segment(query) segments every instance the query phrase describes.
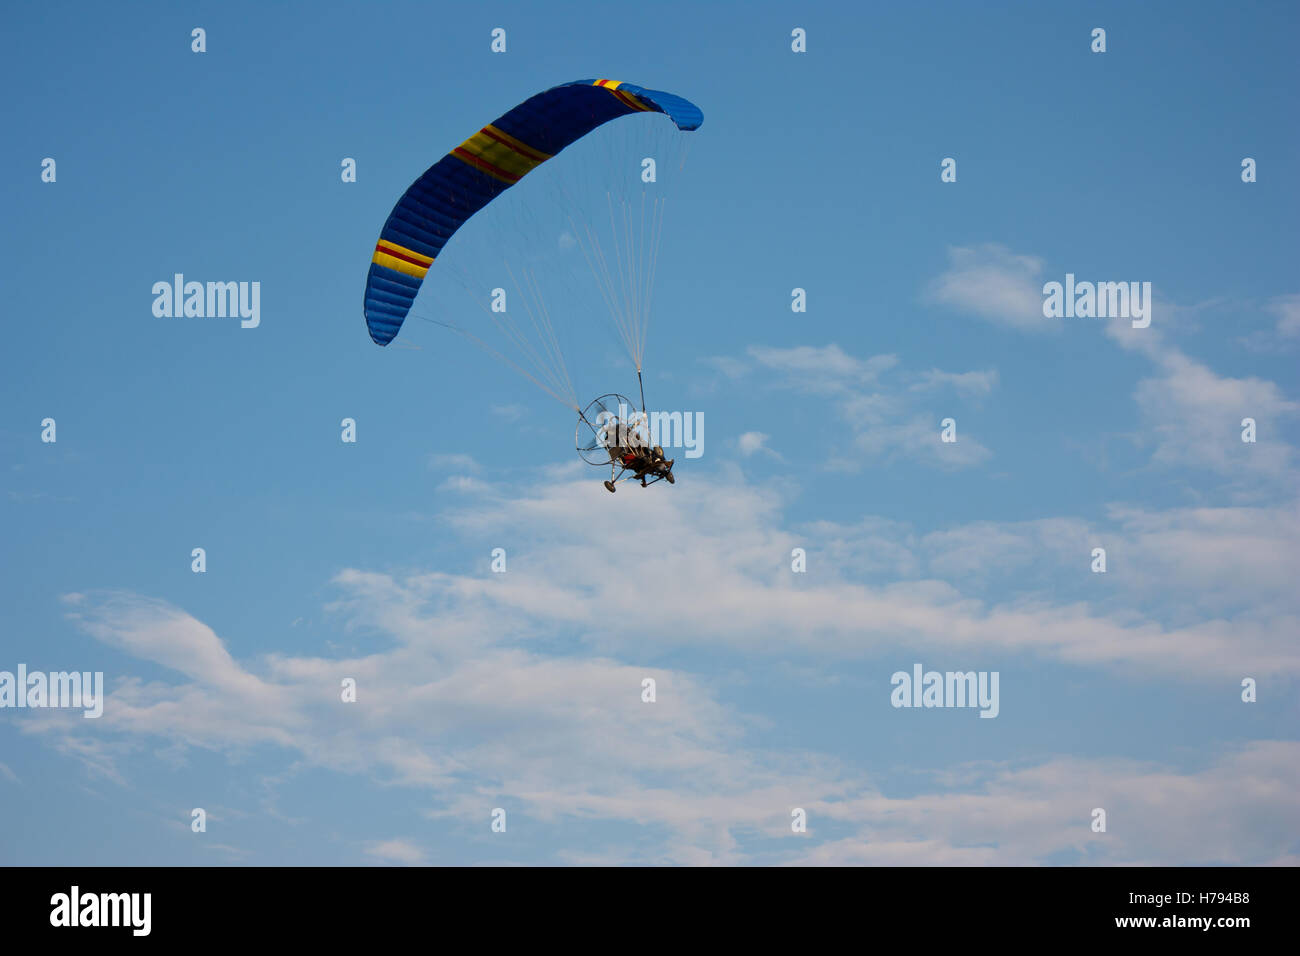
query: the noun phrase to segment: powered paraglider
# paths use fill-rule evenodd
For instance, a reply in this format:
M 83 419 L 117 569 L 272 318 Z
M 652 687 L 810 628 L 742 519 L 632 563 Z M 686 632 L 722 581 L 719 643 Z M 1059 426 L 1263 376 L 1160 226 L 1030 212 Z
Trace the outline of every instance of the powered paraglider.
M 569 82 L 533 96 L 476 132 L 428 169 L 402 195 L 386 221 L 373 252 L 365 290 L 364 313 L 371 340 L 384 347 L 393 341 L 410 315 L 460 333 L 579 414 L 579 451 L 594 464 L 622 465 L 607 488 L 626 471 L 643 482 L 674 478 L 661 452 L 638 440 L 625 412 L 612 430 L 602 430 L 610 418 L 594 424 L 579 406 L 552 314 L 562 317 L 607 310 L 640 379 L 664 210 L 661 175 L 671 181 L 686 158 L 681 134 L 698 129 L 704 120 L 698 106 L 673 94 L 606 79 Z M 474 331 L 457 321 L 459 311 L 485 311 L 491 323 Z M 578 261 L 569 250 L 579 250 L 592 279 L 579 290 L 572 281 Z M 431 302 L 419 293 L 434 279 L 436 316 L 418 314 L 417 295 L 425 309 Z M 594 417 L 609 408 L 593 408 L 605 399 L 621 399 L 628 410 L 636 407 L 615 394 L 588 405 Z M 576 158 L 547 162 L 571 146 Z M 457 282 L 469 297 L 452 305 Z M 543 287 L 560 290 L 549 305 Z M 590 304 L 578 300 L 592 291 L 600 296 Z M 485 223 L 482 229 L 465 229 L 471 219 Z M 549 196 L 555 205 L 543 212 L 538 207 Z M 483 337 L 496 329 L 497 345 Z M 620 440 L 600 442 L 619 432 Z M 557 264 L 543 264 L 548 253 Z

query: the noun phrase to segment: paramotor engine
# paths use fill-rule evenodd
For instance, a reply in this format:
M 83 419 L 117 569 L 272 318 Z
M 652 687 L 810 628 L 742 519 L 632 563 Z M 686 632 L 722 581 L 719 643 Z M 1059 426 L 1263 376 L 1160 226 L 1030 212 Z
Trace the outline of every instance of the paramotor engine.
M 676 483 L 672 470 L 674 460 L 664 458 L 662 447 L 652 445 L 648 417 L 643 409 L 639 411 L 628 398 L 617 393 L 610 393 L 595 399 L 580 411 L 575 436 L 576 449 L 585 462 L 598 466 L 608 465 L 611 469 L 611 478 L 603 483 L 608 491 L 614 492 L 617 482 L 625 478 L 637 479 L 643 487 L 660 480 Z

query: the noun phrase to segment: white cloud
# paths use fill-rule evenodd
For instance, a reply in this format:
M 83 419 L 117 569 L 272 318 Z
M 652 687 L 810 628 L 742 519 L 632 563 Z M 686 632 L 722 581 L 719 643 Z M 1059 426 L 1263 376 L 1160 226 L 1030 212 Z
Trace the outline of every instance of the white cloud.
M 373 842 L 366 847 L 365 852 L 369 855 L 388 862 L 414 866 L 422 864 L 425 858 L 424 851 L 408 841 L 397 839 L 390 840 Z
M 824 346 L 801 346 L 790 348 L 748 346 L 744 357 L 708 360 L 735 380 L 750 374 L 771 387 L 791 389 L 826 400 L 826 416 L 843 422 L 842 436 L 837 436 L 827 451 L 827 466 L 833 470 L 855 472 L 869 466 L 905 459 L 945 468 L 969 467 L 989 459 L 993 453 L 965 429 L 955 444 L 940 441 L 940 421 L 950 412 L 918 408 L 919 395 L 945 386 L 967 396 L 982 397 L 996 385 L 998 375 L 992 370 L 951 374 L 935 369 L 917 375 L 902 369 L 896 355 L 884 354 L 863 359 L 850 355 L 834 343 Z
M 1300 412 L 1300 404 L 1285 397 L 1275 383 L 1257 378 L 1230 378 L 1216 374 L 1206 366 L 1171 347 L 1154 355 L 1161 374 L 1138 382 L 1134 397 L 1146 429 L 1144 436 L 1153 444 L 1152 461 L 1162 466 L 1206 468 L 1242 482 L 1293 483 L 1296 468 L 1293 448 L 1278 438 L 1282 421 Z M 1241 442 L 1242 419 L 1255 418 L 1258 427 L 1256 443 Z
M 761 452 L 776 458 L 781 457 L 766 446 L 770 436 L 764 433 L 756 431 L 750 431 L 740 435 L 737 440 L 737 446 L 740 453 L 747 458 Z
M 917 796 L 888 797 L 866 776 L 823 754 L 756 748 L 750 735 L 755 719 L 724 704 L 708 680 L 646 662 L 685 647 L 744 660 L 747 669 L 794 665 L 839 673 L 846 662 L 947 648 L 970 660 L 999 651 L 1123 669 L 1126 681 L 1150 677 L 1235 684 L 1238 675 L 1300 675 L 1296 598 L 1283 568 L 1298 566 L 1295 508 L 1280 515 L 1242 509 L 1156 513 L 1117 508 L 1110 528 L 1118 565 L 1141 564 L 1140 576 L 1114 569 L 1116 588 L 1160 595 L 1188 611 L 1057 597 L 1052 579 L 1001 604 L 986 601 L 980 581 L 989 561 L 1019 568 L 1058 562 L 1072 577 L 1089 579 L 1082 550 L 1098 531 L 1068 518 L 1007 525 L 984 523 L 918 536 L 904 523 L 871 517 L 850 525 L 785 526 L 779 496 L 732 475 L 724 487 L 702 475 L 668 495 L 633 495 L 619 502 L 636 574 L 580 573 L 608 567 L 608 528 L 590 520 L 593 489 L 571 469 L 526 487 L 488 485 L 482 498 L 454 503 L 439 520 L 474 541 L 487 535 L 510 542 L 510 572 L 382 574 L 353 568 L 336 576 L 340 598 L 329 607 L 369 649 L 346 659 L 276 654 L 236 661 L 213 629 L 166 602 L 118 592 L 88 592 L 68 601 L 68 612 L 84 631 L 138 659 L 164 664 L 175 677 L 115 681 L 102 718 L 92 723 L 60 711 L 29 715 L 24 730 L 52 734 L 61 749 L 111 777 L 126 750 L 159 740 L 231 754 L 264 742 L 286 750 L 286 763 L 367 777 L 377 785 L 414 787 L 436 795 L 428 814 L 481 827 L 484 809 L 503 801 L 544 825 L 566 819 L 616 821 L 647 833 L 643 846 L 621 839 L 609 852 L 625 860 L 678 863 L 800 862 L 1037 863 L 1072 852 L 1096 863 L 1282 862 L 1277 838 L 1297 811 L 1296 743 L 1251 744 L 1191 773 L 1113 759 L 1045 758 L 1029 766 L 979 768 L 938 775 Z M 777 850 L 753 848 L 788 832 L 791 806 L 808 808 L 814 832 Z M 422 851 L 404 840 L 380 840 L 368 849 L 378 859 L 419 863 Z M 1246 557 L 1254 561 L 1216 585 L 1213 556 Z M 648 627 L 611 627 L 624 608 L 654 607 Z M 1092 806 L 1110 810 L 1112 833 L 1103 839 L 1087 829 Z M 809 572 L 795 581 L 787 561 L 794 545 L 810 548 Z M 356 704 L 341 704 L 337 687 L 346 675 L 362 689 Z M 646 676 L 658 683 L 657 704 L 640 700 Z M 1205 602 L 1183 600 L 1197 589 L 1210 592 Z M 1247 586 L 1245 610 L 1230 595 Z M 574 850 L 589 862 L 599 850 Z
M 478 493 L 486 491 L 489 487 L 486 483 L 475 477 L 467 475 L 450 475 L 438 485 L 438 490 L 468 493 Z
M 428 466 L 430 470 L 440 473 L 454 472 L 473 475 L 477 474 L 482 470 L 480 464 L 470 455 L 462 453 L 432 454 L 428 457 Z
M 1108 321 L 1105 333 L 1125 349 L 1143 354 L 1155 365 L 1155 374 L 1137 382 L 1134 397 L 1141 426 L 1136 438 L 1151 451 L 1151 463 L 1162 468 L 1202 468 L 1227 479 L 1231 491 L 1241 497 L 1293 492 L 1297 467 L 1295 449 L 1282 439 L 1283 423 L 1300 413 L 1300 404 L 1286 396 L 1275 382 L 1253 376 L 1238 378 L 1221 375 L 1171 343 L 1167 325 L 1157 324 L 1161 315 L 1178 313 L 1178 307 L 1156 302 L 1157 316 L 1150 328 L 1134 329 L 1128 320 Z M 1257 424 L 1257 442 L 1241 442 L 1243 418 L 1254 418 Z
M 996 370 L 971 371 L 962 373 L 950 373 L 935 369 L 921 374 L 918 380 L 909 387 L 913 390 L 917 391 L 947 387 L 970 396 L 984 396 L 990 394 L 998 383 L 998 374 Z
M 1033 332 L 1060 331 L 1061 322 L 1045 318 L 1043 314 L 1043 262 L 1035 257 L 1015 254 L 999 244 L 984 244 L 979 246 L 949 248 L 950 267 L 930 284 L 926 295 L 929 301 L 974 313 L 1004 327 Z
M 1187 613 L 1218 614 L 1239 610 L 1252 616 L 1275 615 L 1281 620 L 1300 611 L 1293 589 L 1296 568 L 1300 568 L 1300 505 L 1295 500 L 1273 507 L 1233 507 L 1177 509 L 1152 511 L 1116 505 L 1109 509 L 1109 518 L 1118 526 L 1105 539 L 1111 542 L 1112 561 L 1130 602 L 1149 603 L 1154 597 Z
M 637 575 L 572 576 L 571 568 L 598 567 L 609 546 L 604 527 L 589 520 L 590 488 L 583 482 L 549 482 L 522 493 L 504 492 L 445 515 L 448 524 L 472 535 L 513 535 L 511 574 L 487 577 L 425 576 L 406 583 L 381 577 L 371 613 L 386 615 L 411 604 L 413 592 L 430 601 L 451 594 L 461 608 L 492 609 L 523 621 L 562 621 L 608 652 L 630 647 L 616 629 L 608 629 L 605 609 L 659 600 L 692 626 L 656 636 L 660 646 L 712 644 L 753 653 L 766 649 L 833 657 L 858 655 L 873 647 L 939 646 L 1027 651 L 1077 663 L 1132 668 L 1144 673 L 1216 678 L 1226 668 L 1300 674 L 1300 652 L 1287 629 L 1300 608 L 1277 574 L 1242 573 L 1257 584 L 1243 593 L 1233 574 L 1216 590 L 1210 570 L 1215 554 L 1255 551 L 1259 560 L 1300 566 L 1300 548 L 1289 535 L 1294 506 L 1262 512 L 1234 511 L 1211 517 L 1196 511 L 1151 514 L 1130 509 L 1119 513 L 1120 526 L 1094 528 L 1069 517 L 1017 524 L 960 526 L 916 540 L 906 526 L 877 521 L 844 527 L 821 521 L 808 533 L 781 525 L 778 497 L 731 475 L 723 489 L 700 477 L 668 496 L 633 496 L 621 507 L 625 521 L 636 531 Z M 1100 541 L 1111 549 L 1111 582 L 1131 589 L 1126 603 L 1099 597 L 1056 599 L 1062 581 L 1077 589 L 1091 579 L 1090 550 Z M 993 604 L 982 597 L 989 568 L 1009 577 L 1033 572 L 1014 600 Z M 795 582 L 785 561 L 795 546 L 809 547 L 812 563 L 808 577 Z M 1147 600 L 1145 615 L 1132 612 L 1137 591 L 1180 596 L 1163 604 Z M 1188 617 L 1185 593 L 1195 590 L 1204 613 Z M 1178 558 L 1162 557 L 1171 536 L 1177 534 Z M 916 569 L 916 579 L 901 582 L 888 572 Z M 1234 595 L 1251 594 L 1248 610 Z M 1261 532 L 1271 523 L 1276 534 L 1266 539 Z M 1245 538 L 1237 524 L 1254 529 Z M 1193 584 L 1180 590 L 1182 574 Z M 864 553 L 875 563 L 858 564 Z
M 758 367 L 785 374 L 802 386 L 812 390 L 841 387 L 847 383 L 874 383 L 882 373 L 896 366 L 899 360 L 893 355 L 879 355 L 863 360 L 847 354 L 836 343 L 821 347 L 805 346 L 782 348 L 750 346 L 745 353 Z
M 1278 317 L 1276 331 L 1279 336 L 1285 338 L 1294 338 L 1300 335 L 1300 293 L 1276 297 L 1268 303 L 1268 309 Z
M 905 798 L 888 798 L 876 792 L 808 808 L 811 815 L 859 825 L 854 836 L 820 843 L 802 853 L 799 862 L 821 865 L 1036 865 L 1051 858 L 1105 865 L 1165 865 L 1193 862 L 1217 865 L 1296 865 L 1299 861 L 1292 837 L 1300 803 L 1300 743 L 1255 742 L 1223 754 L 1200 772 L 1179 774 L 1158 765 L 1125 760 L 1059 757 L 1024 768 L 996 767 L 978 769 L 959 789 Z M 1107 833 L 1093 833 L 1090 827 L 1093 807 L 1107 811 Z
M 101 592 L 96 602 L 88 602 L 83 595 L 70 596 L 68 617 L 93 636 L 136 657 L 152 660 L 189 678 L 194 682 L 236 697 L 251 705 L 265 703 L 275 692 L 242 669 L 212 630 L 190 616 L 166 603 L 125 592 Z

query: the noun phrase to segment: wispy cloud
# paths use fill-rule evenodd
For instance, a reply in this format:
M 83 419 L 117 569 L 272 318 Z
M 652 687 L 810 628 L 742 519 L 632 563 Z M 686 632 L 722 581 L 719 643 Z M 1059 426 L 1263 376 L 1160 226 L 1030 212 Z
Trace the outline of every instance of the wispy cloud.
M 948 248 L 949 268 L 930 283 L 925 297 L 928 301 L 961 311 L 973 313 L 997 325 L 1022 331 L 1037 332 L 1055 332 L 1061 329 L 1061 323 L 1048 320 L 1043 315 L 1043 261 L 1037 257 L 1013 253 L 1002 245 L 990 244 Z
M 990 394 L 998 385 L 998 373 L 993 369 L 958 373 L 952 373 L 933 369 L 919 375 L 918 379 L 911 384 L 910 388 L 915 391 L 946 388 L 950 388 L 958 393 L 970 396 L 984 396 Z
M 1278 336 L 1287 339 L 1300 337 L 1300 294 L 1293 294 L 1274 298 L 1269 302 L 1267 307 L 1270 312 L 1277 316 L 1276 332 Z
M 425 852 L 409 841 L 398 839 L 390 840 L 373 842 L 367 846 L 365 850 L 366 854 L 386 862 L 412 866 L 420 865 L 425 862 Z
M 948 469 L 968 467 L 989 459 L 993 453 L 965 429 L 954 444 L 940 441 L 941 421 L 959 408 L 959 401 L 986 396 L 998 383 L 994 369 L 953 373 L 935 369 L 917 373 L 902 368 L 898 357 L 889 353 L 859 359 L 833 343 L 825 346 L 800 346 L 789 348 L 749 346 L 743 356 L 713 358 L 707 361 L 734 380 L 748 376 L 773 388 L 790 389 L 825 400 L 829 414 L 842 421 L 845 440 L 834 442 L 827 452 L 828 468 L 856 472 L 870 465 L 906 460 Z M 935 406 L 943 392 L 958 397 L 950 406 Z
M 1204 771 L 1182 774 L 1154 764 L 1112 759 L 1056 758 L 1027 767 L 984 767 L 956 775 L 954 790 L 895 799 L 873 793 L 811 809 L 812 819 L 825 815 L 836 821 L 861 825 L 851 837 L 827 840 L 801 854 L 799 862 L 823 865 L 1029 865 L 1047 862 L 1169 866 L 1175 863 L 1293 865 L 1300 861 L 1290 836 L 1273 843 L 1273 837 L 1291 833 L 1300 805 L 1300 743 L 1259 741 L 1219 755 Z M 1106 811 L 1106 833 L 1093 832 L 1090 826 L 1094 808 Z
M 1282 424 L 1300 412 L 1300 403 L 1287 397 L 1275 382 L 1256 377 L 1230 377 L 1215 372 L 1208 365 L 1185 354 L 1161 328 L 1133 329 L 1126 320 L 1108 323 L 1106 333 L 1124 348 L 1144 354 L 1155 366 L 1156 374 L 1138 381 L 1133 396 L 1143 426 L 1137 437 L 1150 449 L 1152 463 L 1161 467 L 1206 469 L 1230 480 L 1241 492 L 1294 488 L 1296 452 L 1282 437 Z M 1253 418 L 1257 426 L 1255 443 L 1242 442 L 1243 420 Z
M 737 448 L 741 455 L 748 458 L 761 453 L 780 461 L 782 457 L 767 445 L 770 438 L 768 434 L 756 431 L 750 431 L 742 434 L 736 439 Z
M 637 535 L 637 575 L 573 575 L 572 568 L 601 567 L 608 536 L 590 520 L 590 483 L 575 478 L 526 487 L 490 485 L 485 500 L 450 505 L 441 522 L 475 540 L 514 528 L 508 574 L 341 572 L 329 612 L 375 646 L 363 656 L 336 659 L 276 654 L 240 662 L 213 629 L 166 602 L 118 592 L 71 595 L 67 606 L 81 629 L 134 657 L 163 664 L 176 676 L 170 681 L 118 680 L 94 734 L 62 714 L 26 725 L 30 733 L 49 733 L 105 773 L 117 772 L 111 749 L 152 740 L 236 753 L 253 742 L 275 742 L 296 764 L 437 794 L 435 815 L 481 827 L 485 808 L 502 805 L 545 823 L 565 818 L 604 820 L 659 834 L 645 845 L 608 851 L 645 862 L 1045 862 L 1064 853 L 1084 862 L 1278 862 L 1279 820 L 1295 817 L 1295 744 L 1251 745 L 1194 774 L 1114 759 L 1079 762 L 1065 757 L 935 779 L 917 796 L 889 798 L 864 774 L 822 754 L 758 747 L 750 737 L 752 720 L 686 670 L 621 661 L 645 658 L 645 631 L 610 629 L 608 608 L 642 607 L 648 595 L 663 595 L 670 617 L 693 622 L 689 632 L 655 628 L 658 654 L 684 645 L 743 655 L 749 669 L 792 661 L 835 671 L 838 661 L 899 650 L 960 649 L 963 657 L 1010 650 L 1090 667 L 1124 665 L 1126 675 L 1222 681 L 1225 675 L 1300 674 L 1295 598 L 1280 572 L 1261 575 L 1248 610 L 1226 599 L 1234 579 L 1218 584 L 1223 600 L 1135 611 L 1131 602 L 1110 610 L 1053 594 L 1058 574 L 1003 605 L 984 600 L 981 563 L 1058 564 L 1079 578 L 1087 546 L 1100 534 L 1129 563 L 1177 548 L 1180 557 L 1150 564 L 1127 587 L 1157 593 L 1177 580 L 1213 591 L 1212 554 L 1260 550 L 1259 568 L 1295 566 L 1297 536 L 1276 516 L 1237 511 L 1156 513 L 1119 509 L 1105 530 L 1071 519 L 1003 525 L 987 522 L 920 536 L 900 522 L 877 519 L 805 529 L 784 524 L 778 495 L 740 480 L 724 491 L 701 478 L 670 496 L 636 496 L 620 503 Z M 750 845 L 789 833 L 789 811 L 808 808 L 814 833 L 777 851 Z M 424 851 L 405 840 L 375 840 L 366 852 L 388 862 L 422 863 Z M 809 572 L 797 582 L 786 564 L 793 546 L 811 546 Z M 1105 839 L 1087 829 L 1092 806 L 1108 808 L 1113 835 Z M 344 676 L 356 680 L 358 701 L 342 704 L 338 690 Z M 1160 801 L 1173 789 L 1187 810 L 1170 816 Z M 658 685 L 657 703 L 641 700 L 646 678 Z M 1207 826 L 1214 841 L 1193 840 Z
M 428 456 L 428 466 L 430 470 L 439 473 L 457 473 L 473 475 L 478 474 L 481 470 L 481 466 L 472 456 L 462 453 L 436 453 Z

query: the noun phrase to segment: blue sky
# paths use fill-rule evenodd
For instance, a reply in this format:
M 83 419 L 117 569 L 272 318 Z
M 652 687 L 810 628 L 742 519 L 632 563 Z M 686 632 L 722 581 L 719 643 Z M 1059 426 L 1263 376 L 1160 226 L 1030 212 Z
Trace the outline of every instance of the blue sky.
M 0 64 L 11 98 L 0 157 L 7 347 L 0 351 L 0 669 L 104 671 L 109 698 L 98 721 L 62 710 L 0 710 L 0 810 L 0 861 L 23 864 L 630 863 L 1293 864 L 1300 860 L 1296 727 L 1300 292 L 1296 284 L 1295 8 L 1289 4 L 857 4 L 457 5 L 103 5 L 54 3 L 9 12 Z M 582 77 L 610 77 L 687 96 L 704 109 L 665 229 L 645 368 L 650 405 L 704 415 L 705 456 L 677 462 L 678 484 L 608 493 L 571 451 L 573 415 L 451 332 L 408 325 L 393 348 L 371 344 L 360 311 L 369 256 L 388 209 L 423 168 L 532 92 Z M 262 323 L 154 317 L 151 287 L 179 272 L 199 281 L 259 281 Z M 1000 673 L 1000 713 L 891 707 L 891 674 L 925 668 Z M 1079 279 L 1152 283 L 1152 323 L 1042 317 L 1043 283 Z M 636 389 L 628 361 L 556 299 L 549 302 L 582 396 Z M 356 704 L 338 702 L 344 677 L 359 682 Z M 1092 548 L 1107 548 L 1107 573 L 1090 572 Z M 1107 53 L 1089 52 L 1092 28 L 1107 30 Z M 945 417 L 957 419 L 957 444 L 938 441 Z M 357 183 L 340 182 L 342 158 L 357 159 Z M 340 442 L 342 418 L 358 421 L 358 442 Z M 957 159 L 957 183 L 939 182 L 944 157 Z M 507 30 L 507 53 L 489 51 L 492 28 Z M 193 807 L 208 811 L 207 833 L 190 832 Z M 190 52 L 192 28 L 207 30 L 207 53 Z M 808 811 L 808 832 L 791 833 L 793 807 Z M 792 28 L 807 30 L 807 53 L 790 51 Z M 1241 182 L 1242 158 L 1257 160 L 1258 182 Z M 190 572 L 193 547 L 206 548 L 207 572 Z M 807 550 L 807 573 L 791 572 L 791 549 Z M 1244 417 L 1257 420 L 1257 442 L 1239 440 Z

